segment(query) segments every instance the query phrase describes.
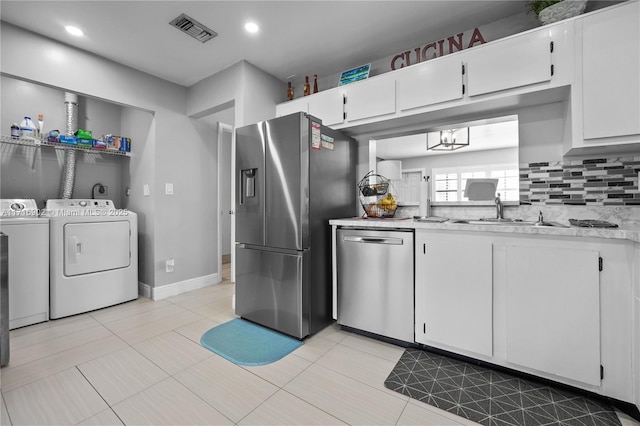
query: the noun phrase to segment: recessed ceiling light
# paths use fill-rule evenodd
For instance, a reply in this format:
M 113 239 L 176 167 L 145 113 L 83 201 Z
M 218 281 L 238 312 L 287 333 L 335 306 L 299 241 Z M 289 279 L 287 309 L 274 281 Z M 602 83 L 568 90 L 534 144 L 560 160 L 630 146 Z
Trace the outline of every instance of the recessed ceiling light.
M 245 30 L 250 33 L 257 33 L 259 30 L 259 26 L 254 22 L 247 22 L 245 25 Z
M 67 25 L 66 27 L 65 25 L 65 30 L 69 33 L 75 36 L 79 37 L 84 35 L 83 31 L 82 30 L 78 28 L 73 26 Z

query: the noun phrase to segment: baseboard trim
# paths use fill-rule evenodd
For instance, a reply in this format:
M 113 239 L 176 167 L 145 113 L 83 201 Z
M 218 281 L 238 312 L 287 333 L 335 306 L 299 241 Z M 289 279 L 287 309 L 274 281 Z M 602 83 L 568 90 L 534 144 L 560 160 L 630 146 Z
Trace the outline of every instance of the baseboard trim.
M 147 284 L 138 282 L 139 295 L 151 299 L 155 301 L 190 291 L 195 290 L 219 283 L 221 279 L 218 273 L 208 275 L 194 278 L 157 287 L 153 287 Z

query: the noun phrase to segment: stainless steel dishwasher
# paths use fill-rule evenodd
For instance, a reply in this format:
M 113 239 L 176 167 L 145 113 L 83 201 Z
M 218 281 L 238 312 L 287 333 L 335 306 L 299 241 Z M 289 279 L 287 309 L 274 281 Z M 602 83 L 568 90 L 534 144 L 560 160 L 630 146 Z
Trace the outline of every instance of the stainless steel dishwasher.
M 337 318 L 338 324 L 408 342 L 414 342 L 414 235 L 412 230 L 361 229 L 344 227 L 337 230 Z

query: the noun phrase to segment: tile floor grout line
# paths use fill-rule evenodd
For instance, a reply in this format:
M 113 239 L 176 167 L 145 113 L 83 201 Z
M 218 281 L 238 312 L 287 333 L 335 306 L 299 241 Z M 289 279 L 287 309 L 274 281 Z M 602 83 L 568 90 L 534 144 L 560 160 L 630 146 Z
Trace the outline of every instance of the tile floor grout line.
M 77 364 L 75 368 L 95 391 L 98 395 L 105 403 L 107 406 L 114 414 L 123 425 L 127 425 L 126 424 L 115 411 L 113 408 L 98 390 L 84 374 Z M 84 419 L 80 422 L 76 423 L 77 424 L 81 423 L 98 414 L 100 413 L 96 413 L 96 414 Z
M 41 377 L 36 378 L 30 381 L 10 389 L 7 391 L 3 391 L 6 393 L 21 388 L 30 384 L 38 381 L 55 375 L 61 372 L 72 368 L 77 367 L 77 364 L 64 369 L 48 374 Z M 40 358 L 18 366 L 14 368 L 24 367 L 32 363 L 44 360 L 53 356 L 59 355 L 61 352 L 53 354 L 45 356 L 47 357 Z M 88 359 L 83 361 L 83 363 L 89 362 L 106 355 L 116 352 L 117 350 L 114 351 L 97 355 L 93 358 Z M 115 338 L 120 340 L 126 345 L 130 345 L 116 334 L 109 330 Z M 92 344 L 111 336 L 108 336 L 85 344 Z M 71 349 L 75 349 L 78 347 L 70 348 Z
M 349 378 L 357 382 L 370 387 L 371 388 L 386 393 L 385 391 L 377 388 L 368 383 L 362 381 L 349 375 L 345 374 L 340 371 L 324 365 L 317 364 L 318 367 L 326 368 L 326 369 Z M 338 343 L 322 355 L 315 361 L 312 363 L 314 364 L 323 357 L 328 354 L 328 352 L 335 348 L 340 343 Z M 405 399 L 390 393 L 390 395 L 402 400 Z M 383 388 L 393 392 L 393 391 L 385 387 L 384 386 L 384 380 L 382 383 Z M 393 362 L 379 357 L 378 358 L 386 361 Z M 410 397 L 405 395 L 408 401 Z M 391 371 L 386 375 L 387 378 Z M 367 352 L 363 352 L 371 355 L 373 355 Z
M 59 336 L 54 337 L 49 339 L 43 340 L 38 341 L 20 348 L 26 348 L 49 341 L 54 340 L 58 338 L 67 336 L 102 324 L 97 321 L 88 315 L 87 314 L 87 318 L 91 318 L 95 323 L 81 329 L 67 332 Z M 50 327 L 46 327 L 33 331 L 33 332 L 21 334 L 13 338 L 18 340 L 20 337 L 32 335 L 36 333 L 51 331 L 53 328 L 60 327 L 65 327 L 64 323 L 59 325 L 51 325 Z M 49 320 L 40 323 L 32 324 L 36 326 L 38 325 L 45 324 L 50 321 L 57 321 L 55 320 Z M 26 326 L 15 329 L 17 330 L 25 328 L 30 326 Z M 10 340 L 11 338 L 11 334 L 12 330 L 10 332 Z
M 50 356 L 53 356 L 65 351 L 73 349 L 92 343 L 96 342 L 105 338 L 104 336 L 94 340 L 90 340 L 82 343 L 59 350 L 57 352 L 53 352 L 43 357 L 36 358 L 32 360 L 25 363 L 19 364 L 8 365 L 3 367 L 3 371 L 10 371 L 15 368 L 46 358 Z M 105 327 L 101 324 L 97 324 L 90 327 L 67 334 L 51 339 L 33 344 L 17 350 L 27 349 L 38 344 L 43 344 L 41 343 L 49 344 L 53 341 L 58 339 L 67 337 L 72 334 L 75 334 L 88 331 L 94 328 L 102 327 L 110 333 L 113 334 L 113 332 Z
M 173 374 L 163 368 L 146 355 L 140 351 L 133 345 L 130 345 L 132 349 L 139 353 L 143 357 L 167 374 L 169 377 L 173 377 L 173 376 L 182 372 L 190 368 L 198 363 L 206 360 L 212 357 L 211 356 L 216 354 L 212 352 L 210 356 L 189 366 Z M 152 337 L 149 339 L 139 342 L 134 345 L 136 345 L 143 343 L 169 333 L 174 333 L 179 336 L 184 338 L 191 342 L 195 343 L 190 339 L 178 332 L 174 329 L 157 336 Z
M 200 318 L 186 324 L 182 324 L 181 327 L 192 324 L 201 320 L 205 318 L 201 316 L 201 315 L 191 311 L 185 309 L 185 311 L 199 316 Z M 123 341 L 130 346 L 134 346 L 131 344 L 118 335 L 117 332 L 109 328 L 105 325 L 106 328 L 115 335 Z M 141 343 L 159 336 L 165 333 L 160 334 L 151 336 L 140 341 L 136 341 L 134 344 Z M 161 320 L 170 319 L 168 318 L 173 318 L 184 313 L 185 312 L 180 312 L 173 315 L 171 315 L 161 318 Z M 173 331 L 173 328 L 168 331 Z
M 242 417 L 236 422 L 233 423 L 237 425 L 248 416 L 259 408 L 272 398 L 279 392 L 279 391 L 284 390 L 276 385 L 275 386 L 279 388 L 278 389 L 261 403 L 252 409 L 245 415 Z
M 11 419 L 11 415 L 10 415 L 8 407 L 6 403 L 5 396 L 5 392 L 4 391 L 0 391 L 0 396 L 2 399 L 2 404 L 4 405 L 6 414 L 9 419 L 10 425 L 13 425 L 13 421 Z
M 205 404 L 221 415 L 225 418 L 229 420 L 232 424 L 236 425 L 237 423 L 208 402 L 197 393 L 193 391 L 177 378 L 173 375 L 168 378 L 163 380 L 167 380 L 170 378 L 177 382 L 181 386 L 200 400 Z M 199 362 L 198 364 L 206 361 L 206 359 Z

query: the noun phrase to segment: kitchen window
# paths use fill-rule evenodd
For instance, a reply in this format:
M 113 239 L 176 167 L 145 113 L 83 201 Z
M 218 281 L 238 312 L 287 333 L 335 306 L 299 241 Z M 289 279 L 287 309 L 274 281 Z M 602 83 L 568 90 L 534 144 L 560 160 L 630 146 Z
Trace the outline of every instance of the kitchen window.
M 433 178 L 432 185 L 433 201 L 438 202 L 453 202 L 468 201 L 468 198 L 464 197 L 464 191 L 467 179 L 472 178 L 495 178 L 499 179 L 496 192 L 499 193 L 502 201 L 518 201 L 519 197 L 519 170 L 512 165 L 504 164 L 493 164 L 491 165 L 473 166 L 449 168 L 433 168 L 432 173 Z

